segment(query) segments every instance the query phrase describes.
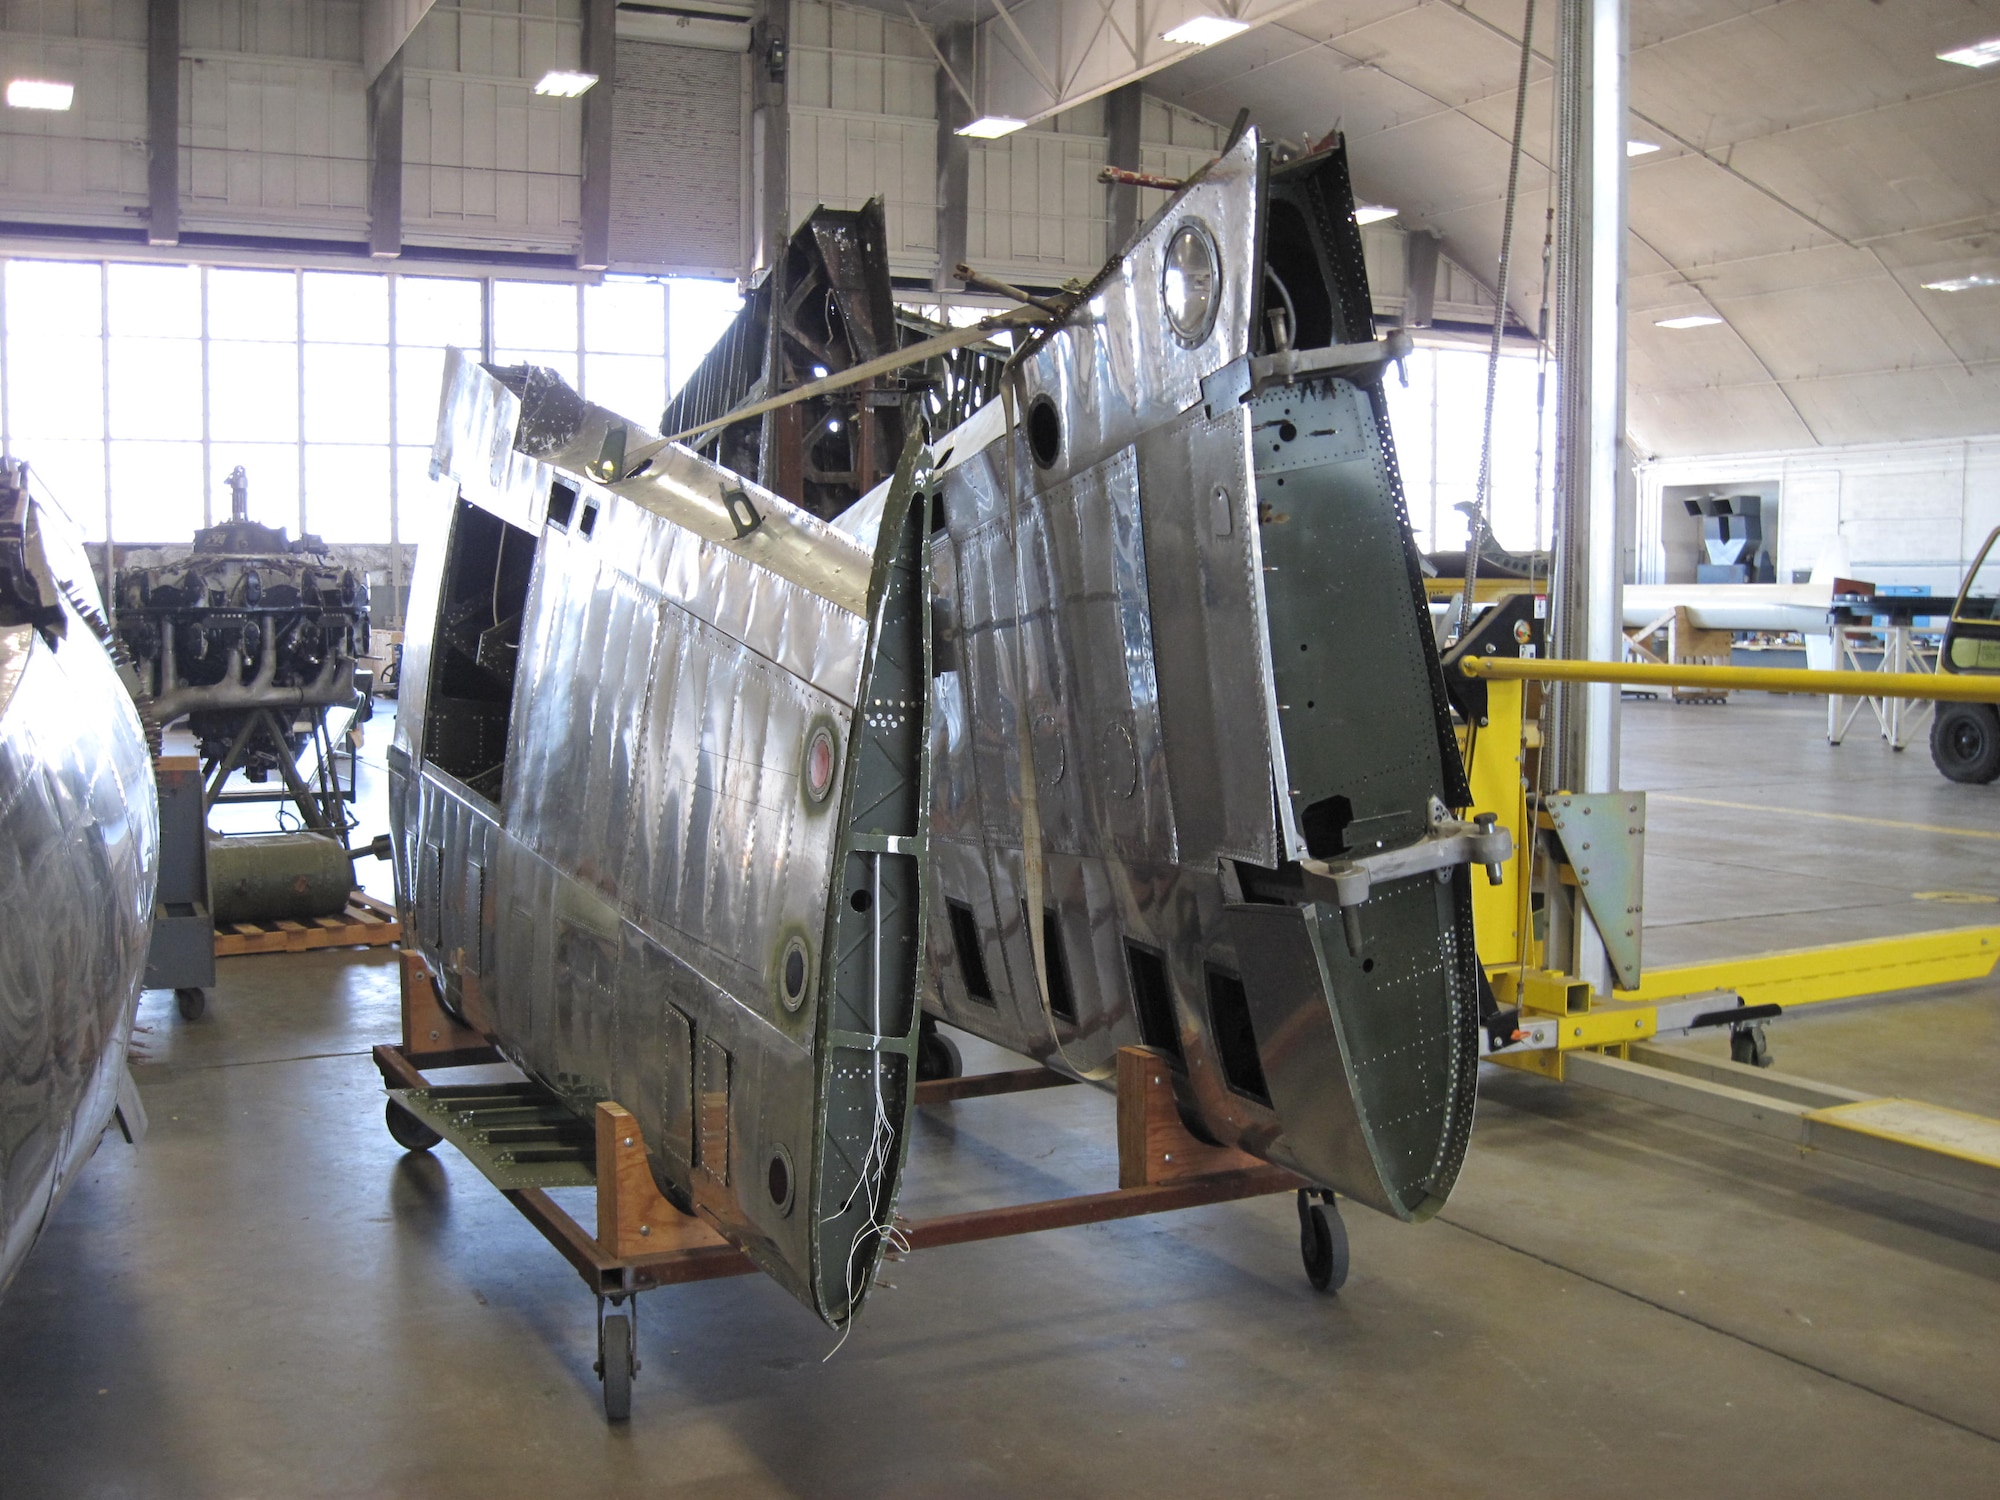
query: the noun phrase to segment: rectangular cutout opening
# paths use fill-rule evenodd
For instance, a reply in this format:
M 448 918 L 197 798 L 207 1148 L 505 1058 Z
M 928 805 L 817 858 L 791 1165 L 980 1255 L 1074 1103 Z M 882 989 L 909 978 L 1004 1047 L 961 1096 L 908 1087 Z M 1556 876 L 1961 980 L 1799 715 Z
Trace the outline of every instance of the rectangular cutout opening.
M 1246 990 L 1240 977 L 1210 966 L 1206 971 L 1206 983 L 1212 1033 L 1226 1081 L 1232 1090 L 1267 1106 L 1271 1103 L 1249 1011 Z
M 1059 914 L 1056 908 L 1051 907 L 1044 910 L 1042 933 L 1050 1012 L 1056 1017 L 1072 1024 L 1077 1022 L 1076 1005 L 1068 967 Z M 1028 907 L 1024 901 L 1022 908 L 1024 927 L 1028 916 Z
M 546 515 L 548 523 L 556 528 L 566 530 L 571 522 L 578 496 L 577 489 L 560 479 L 551 482 Z
M 424 759 L 463 782 L 471 791 L 498 804 L 502 799 L 508 732 L 523 617 L 534 572 L 540 538 L 461 498 L 454 511 L 433 638 L 429 688 L 424 721 Z
M 1178 1071 L 1185 1071 L 1185 1059 L 1173 1003 L 1171 986 L 1163 956 L 1158 951 L 1127 939 L 1124 944 L 1142 1042 L 1165 1053 Z
M 978 926 L 969 906 L 954 900 L 946 900 L 954 948 L 961 976 L 969 995 L 974 1001 L 990 1006 L 995 1004 L 991 983 L 985 963 Z

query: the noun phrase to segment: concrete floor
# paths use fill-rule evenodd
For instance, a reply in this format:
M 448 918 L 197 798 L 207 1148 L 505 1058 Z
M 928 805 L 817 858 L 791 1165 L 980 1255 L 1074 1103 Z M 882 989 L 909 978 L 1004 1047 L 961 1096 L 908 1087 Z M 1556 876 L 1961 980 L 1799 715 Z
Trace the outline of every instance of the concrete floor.
M 48 1496 L 469 1496 L 1298 1495 L 1945 1496 L 2000 1495 L 2000 1206 L 1739 1139 L 1677 1115 L 1493 1070 L 1467 1168 L 1442 1219 L 1416 1228 L 1350 1209 L 1354 1274 L 1338 1298 L 1313 1294 L 1302 1276 L 1287 1198 L 931 1252 L 896 1267 L 844 1350 L 773 1285 L 747 1277 L 644 1297 L 633 1421 L 608 1429 L 597 1406 L 590 1300 L 564 1262 L 452 1151 L 404 1157 L 386 1136 L 368 1045 L 397 1031 L 393 957 L 351 952 L 225 960 L 207 1019 L 182 1024 L 165 995 L 146 997 L 136 1057 L 153 1132 L 138 1150 L 107 1139 L 0 1309 L 0 1500 Z M 1647 956 L 1661 963 L 2000 918 L 2000 791 L 1945 784 L 1920 748 L 1895 756 L 1871 736 L 1829 750 L 1817 706 L 1750 698 L 1723 708 L 1626 705 L 1626 783 L 1651 789 Z M 1772 1032 L 1780 1066 L 1808 1077 L 2000 1113 L 2000 994 L 1993 982 L 1784 1020 Z M 903 1206 L 913 1214 L 1106 1185 L 1115 1178 L 1111 1100 L 1076 1088 L 924 1111 Z M 1912 899 L 1938 891 L 1987 898 L 1982 905 Z M 1005 1063 L 973 1043 L 974 1066 Z

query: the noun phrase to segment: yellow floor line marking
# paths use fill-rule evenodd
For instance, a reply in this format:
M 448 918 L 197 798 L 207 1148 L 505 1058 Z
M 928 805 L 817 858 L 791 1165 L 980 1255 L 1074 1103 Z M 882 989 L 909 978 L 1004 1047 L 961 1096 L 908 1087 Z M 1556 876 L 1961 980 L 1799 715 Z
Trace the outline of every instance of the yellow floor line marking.
M 2000 841 L 2000 832 L 1892 820 L 1820 811 L 1703 798 L 1657 792 L 1650 792 L 1649 800 L 1679 803 L 1859 824 L 1863 825 Z

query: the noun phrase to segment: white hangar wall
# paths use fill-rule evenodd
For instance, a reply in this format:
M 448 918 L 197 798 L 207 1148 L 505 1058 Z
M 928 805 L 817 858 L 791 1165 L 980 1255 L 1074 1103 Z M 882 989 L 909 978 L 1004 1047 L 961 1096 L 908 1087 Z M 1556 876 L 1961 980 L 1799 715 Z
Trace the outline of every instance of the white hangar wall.
M 1666 552 L 1662 536 L 1668 487 L 1776 486 L 1777 576 L 1782 581 L 1829 561 L 1844 575 L 1884 585 L 1919 586 L 1941 594 L 1955 591 L 1964 570 L 2000 517 L 2000 434 L 1975 438 L 1769 451 L 1702 458 L 1662 458 L 1638 466 L 1636 574 L 1639 582 L 1665 581 Z

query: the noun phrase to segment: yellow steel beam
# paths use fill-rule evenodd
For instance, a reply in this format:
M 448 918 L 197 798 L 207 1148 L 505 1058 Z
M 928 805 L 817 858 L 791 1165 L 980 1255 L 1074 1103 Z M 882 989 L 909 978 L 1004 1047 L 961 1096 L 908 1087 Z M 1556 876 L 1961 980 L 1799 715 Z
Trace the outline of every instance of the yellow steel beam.
M 1547 592 L 1548 582 L 1546 578 L 1538 580 L 1480 577 L 1475 580 L 1474 589 L 1475 603 L 1489 603 L 1518 594 Z M 1463 598 L 1464 578 L 1425 577 L 1424 584 L 1427 597 L 1433 601 Z
M 1692 965 L 1649 969 L 1638 988 L 1618 995 L 1627 1002 L 1655 1002 L 1718 990 L 1734 992 L 1750 1005 L 1773 1003 L 1791 1007 L 1988 977 L 2000 959 L 2000 926 L 1983 925 L 1852 943 L 1786 951 Z
M 1480 657 L 1467 656 L 1459 661 L 1459 669 L 1469 677 L 1500 681 L 1514 680 L 1607 683 L 1666 688 L 1683 687 L 1815 694 L 1863 698 L 1900 698 L 1939 701 L 2000 703 L 2000 676 L 1833 671 L 1798 669 Z

